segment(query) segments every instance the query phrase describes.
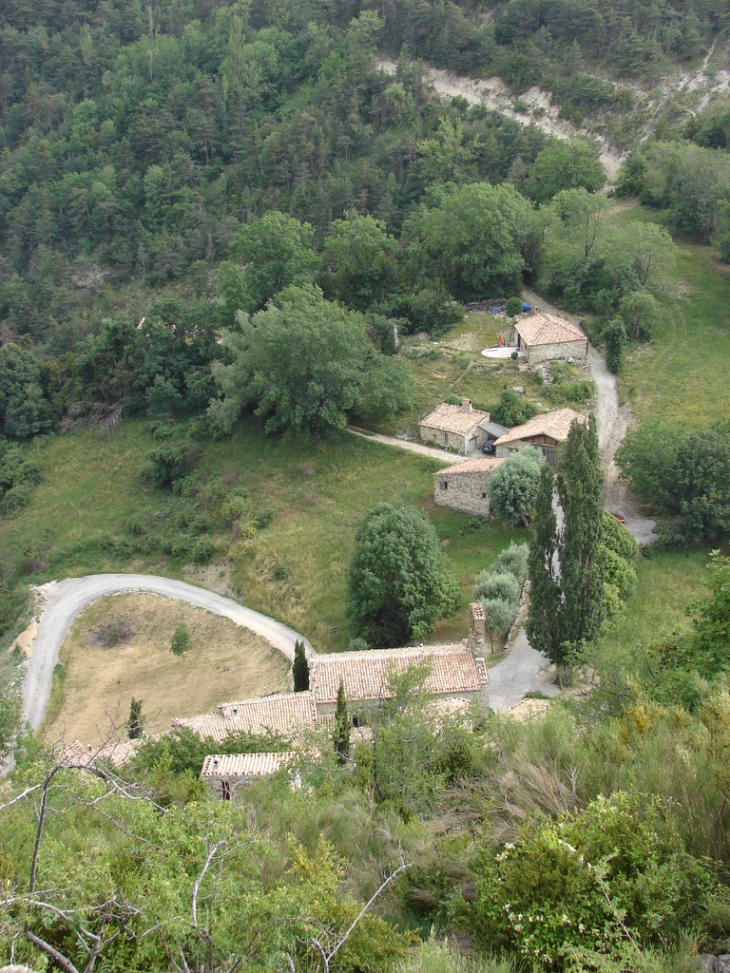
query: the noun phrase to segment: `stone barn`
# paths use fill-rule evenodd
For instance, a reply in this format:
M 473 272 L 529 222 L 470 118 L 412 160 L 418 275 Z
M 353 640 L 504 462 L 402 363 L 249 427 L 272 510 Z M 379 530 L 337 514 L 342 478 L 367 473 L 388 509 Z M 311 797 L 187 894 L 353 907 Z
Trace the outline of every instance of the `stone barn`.
M 567 440 L 572 421 L 587 422 L 586 416 L 569 408 L 564 409 L 535 416 L 527 422 L 512 429 L 494 443 L 497 458 L 505 458 L 528 445 L 541 449 L 546 460 L 553 467 L 557 462 L 557 453 L 559 445 Z
M 481 449 L 489 434 L 479 426 L 490 421 L 490 413 L 474 409 L 470 399 L 464 398 L 461 405 L 442 404 L 420 422 L 419 427 L 421 440 L 443 447 L 448 447 L 464 454 Z
M 489 680 L 481 646 L 470 649 L 466 642 L 448 644 L 381 650 L 369 650 L 313 656 L 310 660 L 310 692 L 315 696 L 318 721 L 334 715 L 339 685 L 343 685 L 348 701 L 351 719 L 355 727 L 367 722 L 367 714 L 391 694 L 388 687 L 391 676 L 404 674 L 410 666 L 426 662 L 431 666 L 424 684 L 425 692 L 440 699 L 484 699 L 485 688 Z
M 571 358 L 586 362 L 588 353 L 588 339 L 579 327 L 560 317 L 540 311 L 519 321 L 515 326 L 518 348 L 524 355 L 527 363 L 534 364 L 561 358 Z
M 495 470 L 503 463 L 504 459 L 491 457 L 472 459 L 454 465 L 434 474 L 434 502 L 438 505 L 450 508 L 462 512 L 486 517 L 490 516 L 488 481 Z

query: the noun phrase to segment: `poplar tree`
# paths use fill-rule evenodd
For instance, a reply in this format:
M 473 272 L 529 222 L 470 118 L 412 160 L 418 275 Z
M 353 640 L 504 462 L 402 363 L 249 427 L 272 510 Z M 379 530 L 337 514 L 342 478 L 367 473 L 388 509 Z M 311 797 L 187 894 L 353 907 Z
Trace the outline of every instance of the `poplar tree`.
M 300 692 L 309 690 L 309 672 L 308 663 L 306 657 L 304 643 L 300 640 L 295 641 L 295 653 L 292 667 L 293 683 L 294 692 Z
M 555 478 L 549 468 L 542 469 L 540 486 L 536 500 L 528 567 L 531 585 L 530 604 L 526 629 L 531 645 L 545 654 L 558 668 L 558 680 L 564 681 L 569 665 L 570 656 L 577 646 L 593 641 L 597 636 L 602 620 L 602 601 L 603 587 L 601 561 L 598 557 L 602 533 L 602 478 L 595 421 L 592 416 L 588 423 L 573 422 Z M 560 527 L 553 502 L 554 488 L 564 515 Z
M 338 689 L 335 716 L 335 720 L 333 740 L 334 748 L 338 756 L 338 760 L 340 764 L 345 764 L 349 758 L 350 752 L 350 724 L 346 697 L 342 681 L 341 680 Z

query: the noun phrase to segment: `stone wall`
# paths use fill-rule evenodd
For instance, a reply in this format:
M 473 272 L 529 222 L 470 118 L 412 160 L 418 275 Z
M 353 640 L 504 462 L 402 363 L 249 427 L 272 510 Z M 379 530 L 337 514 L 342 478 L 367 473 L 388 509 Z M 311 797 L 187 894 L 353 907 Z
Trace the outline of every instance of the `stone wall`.
M 470 472 L 445 475 L 435 475 L 434 480 L 434 502 L 438 505 L 462 512 L 486 517 L 490 516 L 488 481 L 491 474 L 486 472 Z
M 521 350 L 526 354 L 527 361 L 532 364 L 568 357 L 581 360 L 586 359 L 587 355 L 586 346 L 587 340 L 580 339 L 570 342 L 563 342 L 556 344 L 545 344 L 529 346 L 523 341 Z
M 432 443 L 442 447 L 447 447 L 461 453 L 465 453 L 466 449 L 464 435 L 439 430 L 421 425 L 420 427 L 420 438 L 425 442 Z M 478 432 L 483 438 L 484 434 L 479 430 Z M 480 448 L 481 444 L 479 442 L 477 448 Z

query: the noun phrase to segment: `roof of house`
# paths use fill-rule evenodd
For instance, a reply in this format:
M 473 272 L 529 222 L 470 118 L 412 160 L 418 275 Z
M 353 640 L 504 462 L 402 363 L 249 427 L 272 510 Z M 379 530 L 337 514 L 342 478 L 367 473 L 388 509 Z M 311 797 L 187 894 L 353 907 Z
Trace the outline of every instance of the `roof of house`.
M 314 694 L 317 704 L 336 702 L 338 689 L 341 681 L 349 700 L 375 700 L 389 697 L 388 682 L 391 675 L 402 674 L 412 665 L 427 661 L 432 665 L 424 684 L 426 692 L 436 694 L 475 692 L 489 681 L 484 659 L 476 659 L 464 643 L 431 646 L 380 650 L 369 650 L 316 656 L 310 660 L 310 692 Z
M 175 718 L 172 722 L 173 727 L 189 729 L 201 738 L 209 737 L 220 742 L 231 733 L 259 733 L 269 730 L 279 733 L 285 733 L 296 727 L 313 725 L 316 720 L 314 698 L 310 692 L 300 692 L 259 697 L 219 705 L 216 712 L 187 718 Z
M 556 344 L 564 342 L 572 342 L 578 340 L 586 340 L 586 335 L 578 326 L 558 316 L 540 311 L 517 322 L 514 329 L 528 345 Z
M 495 437 L 496 438 L 504 434 L 508 431 L 508 428 L 490 419 L 479 423 L 479 428 L 486 433 Z
M 108 763 L 115 767 L 121 766 L 130 760 L 144 740 L 115 740 L 109 741 L 100 746 L 84 745 L 76 739 L 70 744 L 63 746 L 57 755 L 60 763 L 88 766 L 100 762 Z
M 207 778 L 255 778 L 267 776 L 274 773 L 293 759 L 295 755 L 291 752 L 279 753 L 266 752 L 258 753 L 219 755 L 207 755 L 203 763 L 200 777 Z
M 551 438 L 558 442 L 562 442 L 567 439 L 571 425 L 574 420 L 585 422 L 586 416 L 568 407 L 561 410 L 537 415 L 524 424 L 512 428 L 508 433 L 496 440 L 495 447 L 541 435 Z
M 453 476 L 459 474 L 491 474 L 500 465 L 505 461 L 504 458 L 486 457 L 467 460 L 453 465 L 434 474 L 434 476 Z
M 421 421 L 420 425 L 446 432 L 465 434 L 481 423 L 490 419 L 490 413 L 474 409 L 470 411 L 464 410 L 461 405 L 443 403 Z

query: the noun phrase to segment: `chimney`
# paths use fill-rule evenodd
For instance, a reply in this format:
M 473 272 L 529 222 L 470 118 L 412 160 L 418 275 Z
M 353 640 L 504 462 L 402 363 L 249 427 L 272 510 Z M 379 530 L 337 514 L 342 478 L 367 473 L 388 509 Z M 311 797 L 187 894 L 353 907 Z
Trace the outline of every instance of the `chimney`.
M 468 644 L 472 653 L 480 657 L 483 655 L 485 632 L 485 615 L 483 605 L 479 602 L 472 602 L 469 607 L 469 631 Z
M 462 402 L 461 407 L 463 412 L 470 413 L 473 411 L 471 400 L 467 398 L 462 398 Z

